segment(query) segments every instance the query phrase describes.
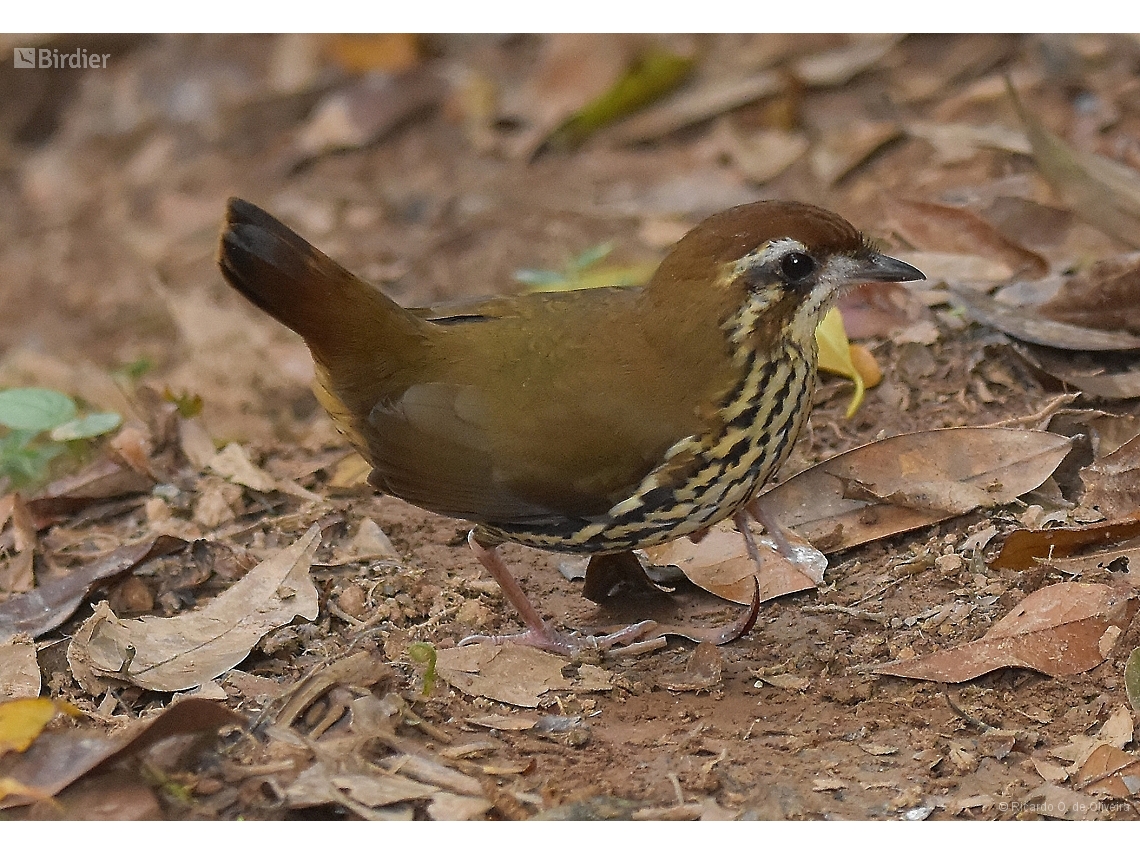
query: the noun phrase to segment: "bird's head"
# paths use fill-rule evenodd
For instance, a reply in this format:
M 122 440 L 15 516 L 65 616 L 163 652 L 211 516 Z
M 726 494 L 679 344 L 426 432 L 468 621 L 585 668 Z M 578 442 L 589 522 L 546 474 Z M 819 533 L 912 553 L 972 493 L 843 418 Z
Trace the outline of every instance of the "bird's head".
M 872 282 L 901 282 L 926 278 L 916 267 L 882 254 L 845 219 L 822 208 L 795 202 L 763 201 L 732 208 L 709 217 L 684 236 L 664 260 L 646 289 L 647 297 L 659 306 L 671 305 L 671 312 L 711 313 L 735 344 L 759 347 L 790 339 L 808 346 L 820 321 L 842 292 L 852 286 Z

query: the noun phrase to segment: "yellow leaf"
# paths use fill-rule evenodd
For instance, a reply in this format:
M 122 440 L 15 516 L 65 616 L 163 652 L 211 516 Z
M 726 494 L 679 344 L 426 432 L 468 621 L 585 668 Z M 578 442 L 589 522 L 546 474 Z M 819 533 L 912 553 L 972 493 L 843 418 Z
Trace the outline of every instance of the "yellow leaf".
M 48 698 L 24 698 L 0 704 L 0 756 L 14 750 L 21 752 L 27 749 L 58 712 L 65 712 L 70 715 L 79 715 L 80 711 L 67 702 L 58 702 Z
M 874 357 L 865 348 L 851 345 L 847 338 L 840 312 L 833 307 L 827 314 L 817 329 L 816 336 L 819 348 L 819 369 L 851 379 L 855 386 L 854 393 L 846 414 L 848 418 L 852 417 L 862 402 L 866 387 L 877 385 L 882 376 Z

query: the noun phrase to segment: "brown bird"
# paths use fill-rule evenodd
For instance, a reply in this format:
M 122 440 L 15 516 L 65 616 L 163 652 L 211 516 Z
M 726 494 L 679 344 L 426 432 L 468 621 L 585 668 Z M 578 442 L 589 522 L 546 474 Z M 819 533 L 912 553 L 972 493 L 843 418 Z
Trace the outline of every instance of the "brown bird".
M 809 413 L 817 366 L 816 326 L 844 289 L 857 283 L 923 279 L 918 269 L 880 253 L 845 219 L 815 206 L 772 200 L 740 206 L 709 217 L 678 241 L 643 288 L 608 288 L 490 298 L 461 306 L 404 309 L 255 206 L 234 198 L 230 201 L 218 259 L 227 281 L 257 306 L 303 337 L 316 363 L 316 396 L 351 443 L 374 466 L 369 482 L 376 488 L 436 513 L 473 521 L 470 544 L 529 628 L 517 639 L 552 650 L 573 651 L 589 643 L 605 647 L 637 637 L 647 625 L 585 640 L 550 628 L 526 597 L 495 549 L 504 540 L 551 551 L 611 556 L 621 565 L 629 551 L 700 533 L 732 516 L 754 552 L 744 515 L 768 477 L 785 461 Z

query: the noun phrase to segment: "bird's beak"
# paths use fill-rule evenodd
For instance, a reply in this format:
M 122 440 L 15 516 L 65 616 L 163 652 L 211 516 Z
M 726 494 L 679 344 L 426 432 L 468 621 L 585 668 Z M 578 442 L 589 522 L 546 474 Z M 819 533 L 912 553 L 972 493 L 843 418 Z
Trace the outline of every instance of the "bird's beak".
M 861 259 L 852 279 L 861 282 L 901 282 L 927 279 L 925 275 L 915 267 L 895 258 L 877 253 L 872 253 L 867 257 Z

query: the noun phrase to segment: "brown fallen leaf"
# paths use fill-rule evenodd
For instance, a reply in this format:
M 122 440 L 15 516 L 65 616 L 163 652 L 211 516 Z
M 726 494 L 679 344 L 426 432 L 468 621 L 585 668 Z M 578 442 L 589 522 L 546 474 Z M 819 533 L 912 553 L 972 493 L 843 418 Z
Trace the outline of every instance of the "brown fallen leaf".
M 0 642 L 20 633 L 26 633 L 34 638 L 54 629 L 70 617 L 90 592 L 100 583 L 130 571 L 154 558 L 170 554 L 187 546 L 186 542 L 173 537 L 162 536 L 139 543 L 122 547 L 102 558 L 46 583 L 24 594 L 13 596 L 0 605 Z
M 814 87 L 833 87 L 845 84 L 859 74 L 876 66 L 904 36 L 893 34 L 859 34 L 852 37 L 850 44 L 802 57 L 791 64 L 791 71 L 802 84 Z
M 533 708 L 538 706 L 542 695 L 547 691 L 569 689 L 574 684 L 561 673 L 567 660 L 554 654 L 516 645 L 499 645 L 480 643 L 437 651 L 437 668 L 440 676 L 450 685 L 466 694 L 487 698 L 520 707 Z
M 1011 348 L 1033 369 L 1052 377 L 1092 398 L 1109 401 L 1126 400 L 1140 397 L 1140 355 L 1137 351 L 1077 352 L 1014 342 Z M 1110 335 L 1130 335 L 1119 331 Z M 1080 328 L 1083 334 L 1091 331 Z
M 725 662 L 724 655 L 720 648 L 707 642 L 698 643 L 689 657 L 683 672 L 664 675 L 659 682 L 662 687 L 670 691 L 707 691 L 720 683 Z
M 1140 174 L 1124 165 L 1093 153 L 1082 152 L 1072 148 L 1059 137 L 1051 133 L 1024 108 L 1011 82 L 1007 79 L 1007 89 L 1026 131 L 1033 150 L 1034 160 L 1046 179 L 1078 216 L 1109 234 L 1134 247 L 1140 247 Z
M 951 292 L 951 302 L 962 309 L 976 321 L 993 327 L 1019 340 L 1058 349 L 1077 351 L 1115 351 L 1140 349 L 1140 337 L 1121 330 L 1092 329 L 1050 319 L 1027 307 L 1006 305 L 980 293 L 958 289 Z
M 318 594 L 308 572 L 320 539 L 320 528 L 315 525 L 296 542 L 255 567 L 230 588 L 200 609 L 170 618 L 147 617 L 120 621 L 103 602 L 79 629 L 68 648 L 68 660 L 78 681 L 93 693 L 106 690 L 106 678 L 125 681 L 154 691 L 180 691 L 203 684 L 238 664 L 267 632 L 290 622 L 297 615 L 313 621 L 318 613 Z
M 27 635 L 0 642 L 0 701 L 21 698 L 34 698 L 39 696 L 41 688 L 41 674 L 36 654 L 35 644 Z
M 1110 519 L 1136 513 L 1140 506 L 1140 435 L 1083 469 L 1079 475 L 1086 489 L 1081 500 L 1082 506 L 1095 508 Z
M 287 169 L 292 172 L 306 167 L 318 158 L 331 153 L 363 147 L 377 142 L 393 130 L 437 108 L 446 93 L 446 84 L 435 72 L 423 65 L 398 75 L 366 75 L 327 95 L 314 109 L 305 124 L 299 129 Z
M 1001 667 L 1029 668 L 1055 677 L 1066 676 L 1089 670 L 1104 661 L 1109 652 L 1101 649 L 1101 640 L 1111 629 L 1120 630 L 1129 625 L 1138 605 L 1133 593 L 1098 584 L 1069 582 L 1047 586 L 1028 596 L 978 640 L 907 660 L 888 663 L 875 669 L 875 673 L 906 678 L 956 683 L 966 681 Z
M 1140 334 L 1140 252 L 1099 260 L 1086 269 L 1067 277 L 1056 294 L 1038 308 L 1041 313 L 1055 320 L 1082 327 L 1109 330 L 1124 330 Z
M 746 552 L 742 536 L 731 523 L 722 523 L 710 529 L 696 544 L 685 537 L 644 551 L 654 565 L 675 565 L 694 584 L 722 598 L 744 605 L 751 603 L 757 581 L 760 586 L 760 598 L 762 602 L 787 594 L 818 587 L 823 581 L 826 559 L 809 544 L 789 533 L 805 551 L 803 563 L 792 562 L 776 551 L 774 543 L 754 528 L 753 532 L 762 561 L 760 569 Z
M 1031 154 L 1031 147 L 1024 133 L 996 124 L 980 126 L 957 123 L 950 123 L 915 121 L 906 126 L 907 135 L 928 141 L 935 148 L 935 163 L 944 166 L 967 161 L 980 149 L 995 149 L 1025 155 Z
M 997 556 L 990 563 L 993 568 L 1006 570 L 1027 570 L 1040 560 L 1066 558 L 1080 550 L 1095 546 L 1101 547 L 1140 536 L 1140 518 L 1134 518 L 1098 523 L 1076 527 L 1064 527 L 1036 530 L 1017 530 L 1007 536 Z
M 129 756 L 134 755 L 171 736 L 215 730 L 225 725 L 243 723 L 244 719 L 221 704 L 211 701 L 189 698 L 170 706 L 157 716 L 134 725 L 125 732 L 109 737 L 100 729 L 91 728 L 51 731 L 43 734 L 23 754 L 12 754 L 0 759 L 0 779 L 10 778 L 31 789 L 50 797 L 91 772 Z M 31 803 L 35 798 L 27 794 L 14 794 L 0 800 L 0 809 Z
M 1140 775 L 1140 757 L 1108 744 L 1101 744 L 1088 757 L 1075 775 L 1073 782 L 1078 789 L 1087 790 L 1096 785 L 1097 792 L 1120 798 L 1131 798 L 1135 793 L 1124 782 L 1123 775 L 1128 774 L 1135 776 Z
M 812 171 L 819 180 L 829 185 L 837 184 L 887 145 L 902 136 L 902 127 L 893 122 L 858 120 L 830 129 L 824 132 L 809 157 Z
M 1010 267 L 1015 274 L 1037 279 L 1049 271 L 1048 262 L 1040 255 L 1012 241 L 981 217 L 968 209 L 917 200 L 895 199 L 890 206 L 891 217 L 901 234 L 921 250 L 975 254 L 996 258 Z
M 837 552 L 866 542 L 941 521 L 963 512 L 955 484 L 966 484 L 980 489 L 988 507 L 1005 503 L 1039 486 L 1057 467 L 1070 448 L 1072 439 L 1047 432 L 1004 428 L 975 428 L 966 427 L 921 432 L 888 438 L 854 449 L 809 468 L 764 494 L 764 501 L 771 514 L 826 554 Z M 853 481 L 871 489 L 876 496 L 905 495 L 909 487 L 920 482 L 928 500 L 925 508 L 894 506 L 874 497 L 850 498 L 845 493 Z

